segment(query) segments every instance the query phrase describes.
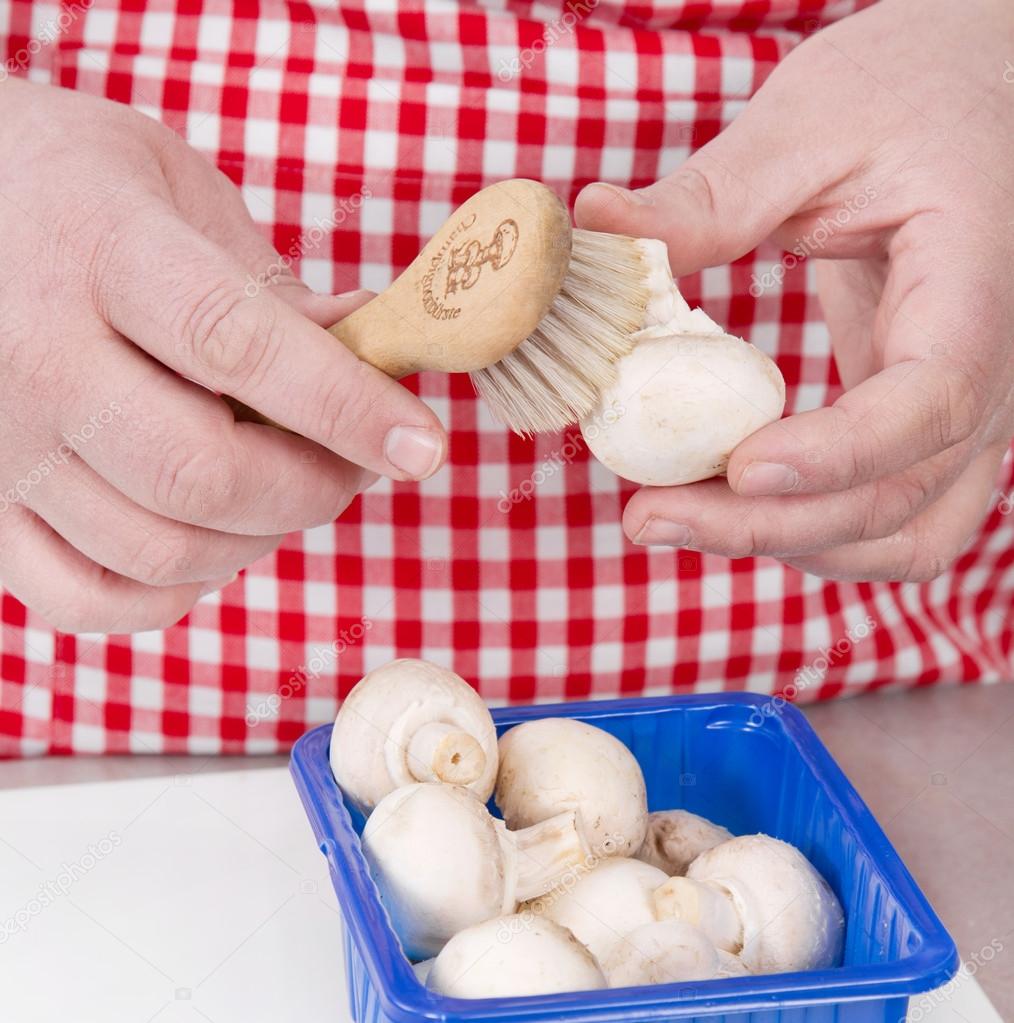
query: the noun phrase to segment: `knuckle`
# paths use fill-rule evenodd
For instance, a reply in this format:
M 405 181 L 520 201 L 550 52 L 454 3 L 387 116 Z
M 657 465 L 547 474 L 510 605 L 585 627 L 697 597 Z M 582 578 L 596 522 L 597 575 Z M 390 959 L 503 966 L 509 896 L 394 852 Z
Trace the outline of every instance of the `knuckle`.
M 870 465 L 877 465 L 884 448 L 876 424 L 870 422 L 865 410 L 860 406 L 854 405 L 851 393 L 846 391 L 831 408 L 833 415 L 833 427 L 829 450 L 834 457 L 829 461 L 832 486 L 840 490 L 852 490 L 867 480 Z
M 170 517 L 179 521 L 198 523 L 220 520 L 235 512 L 241 495 L 243 475 L 237 455 L 233 450 L 198 442 L 177 444 L 169 448 L 156 474 L 154 499 L 158 508 Z
M 224 281 L 202 289 L 200 296 L 185 305 L 185 310 L 176 329 L 176 336 L 197 366 L 200 374 L 208 382 L 220 383 L 228 389 L 253 387 L 270 375 L 272 354 L 278 350 L 277 344 L 279 327 L 277 313 L 272 303 L 248 296 L 239 284 Z
M 720 187 L 711 174 L 688 164 L 673 175 L 672 181 L 680 207 L 694 210 L 697 215 L 694 219 L 695 224 L 701 225 L 695 232 L 694 244 L 703 252 L 705 262 L 709 264 L 720 261 L 720 236 L 710 225 L 721 222 L 722 212 L 720 198 Z M 686 231 L 688 227 L 685 223 L 680 225 L 681 230 Z
M 737 560 L 753 556 L 764 555 L 767 551 L 765 542 L 750 515 L 742 523 L 730 540 L 725 553 L 730 559 Z
M 317 428 L 317 434 L 328 446 L 340 451 L 352 439 L 363 424 L 371 421 L 380 396 L 380 390 L 374 380 L 368 379 L 369 374 L 365 364 L 357 361 L 350 374 L 328 378 L 319 384 L 309 406 L 313 411 Z
M 928 583 L 938 578 L 948 570 L 959 555 L 962 545 L 947 538 L 934 537 L 926 535 L 923 530 L 914 530 L 910 538 L 906 538 L 903 548 L 904 552 L 890 577 L 892 580 L 916 583 Z
M 83 587 L 72 585 L 63 591 L 58 598 L 52 599 L 35 608 L 41 616 L 54 630 L 70 634 L 114 631 L 116 625 L 116 616 L 113 610 L 103 606 L 95 600 L 95 595 Z
M 709 219 L 718 216 L 719 206 L 717 190 L 710 176 L 699 168 L 688 165 L 680 169 L 673 177 L 673 183 L 686 194 L 693 203 L 695 209 L 702 210 Z
M 925 583 L 930 582 L 944 574 L 953 559 L 949 559 L 912 549 L 901 568 L 891 575 L 891 580 L 900 581 L 915 583 Z
M 156 587 L 172 585 L 192 578 L 195 568 L 196 546 L 183 530 L 169 535 L 147 534 L 134 550 L 129 562 L 129 577 L 147 585 Z
M 926 414 L 937 446 L 942 450 L 956 445 L 970 438 L 979 426 L 980 406 L 978 389 L 967 374 L 955 368 L 953 372 L 948 372 L 943 379 L 943 386 L 928 400 Z
M 905 476 L 884 481 L 877 481 L 872 500 L 867 504 L 863 530 L 853 539 L 881 539 L 895 534 L 928 505 L 935 495 L 936 489 L 930 480 L 921 474 L 913 473 Z

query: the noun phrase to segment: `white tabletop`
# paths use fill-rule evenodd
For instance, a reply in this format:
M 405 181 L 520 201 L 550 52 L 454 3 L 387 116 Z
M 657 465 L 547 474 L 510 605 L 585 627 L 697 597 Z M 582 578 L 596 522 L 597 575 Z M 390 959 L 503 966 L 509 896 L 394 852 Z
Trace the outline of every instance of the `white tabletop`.
M 0 1018 L 21 1023 L 252 1023 L 348 1021 L 339 915 L 324 859 L 317 850 L 287 770 L 277 766 L 210 773 L 200 769 L 215 765 L 192 762 L 183 775 L 11 789 L 0 793 Z M 961 978 L 942 991 L 916 1003 L 910 1019 L 923 1023 L 1003 1023 L 973 978 Z

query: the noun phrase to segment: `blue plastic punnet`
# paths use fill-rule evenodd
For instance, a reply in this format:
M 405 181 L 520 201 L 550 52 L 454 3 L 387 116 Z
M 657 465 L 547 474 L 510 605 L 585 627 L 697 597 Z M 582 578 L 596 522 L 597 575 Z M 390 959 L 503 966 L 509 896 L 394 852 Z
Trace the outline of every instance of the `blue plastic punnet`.
M 847 931 L 842 965 L 828 970 L 516 998 L 467 1000 L 438 996 L 419 983 L 402 951 L 371 877 L 359 843 L 363 817 L 345 804 L 329 767 L 330 725 L 318 727 L 300 738 L 292 753 L 291 770 L 319 846 L 326 857 L 343 916 L 345 956 L 351 1014 L 355 1023 L 417 1023 L 421 1020 L 502 1023 L 645 1023 L 672 1020 L 706 1023 L 904 1023 L 909 996 L 939 987 L 953 977 L 959 963 L 955 945 L 862 800 L 799 711 L 756 694 L 723 693 L 712 696 L 669 697 L 504 708 L 492 711 L 499 733 L 520 722 L 546 717 L 572 717 L 595 724 L 630 747 L 645 775 L 650 809 L 684 808 L 725 825 L 735 834 L 766 833 L 797 846 L 832 885 L 846 911 Z

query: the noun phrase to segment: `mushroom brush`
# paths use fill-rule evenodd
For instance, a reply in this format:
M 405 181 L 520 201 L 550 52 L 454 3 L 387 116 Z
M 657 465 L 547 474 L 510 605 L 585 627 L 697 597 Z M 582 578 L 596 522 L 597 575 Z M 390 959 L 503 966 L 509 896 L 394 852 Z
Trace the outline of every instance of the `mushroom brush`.
M 361 359 L 396 379 L 421 370 L 468 373 L 496 418 L 521 434 L 561 430 L 592 411 L 601 390 L 612 381 L 615 360 L 632 349 L 631 335 L 642 326 L 650 296 L 647 280 L 649 265 L 641 241 L 627 237 L 572 229 L 566 208 L 546 186 L 525 178 L 495 183 L 472 196 L 440 228 L 405 271 L 386 290 L 328 329 Z M 265 420 L 230 398 L 230 403 L 240 417 Z
M 362 834 L 362 845 L 373 877 L 407 955 L 415 959 L 434 955 L 458 931 L 496 916 L 512 913 L 518 902 L 545 894 L 572 872 L 578 870 L 590 854 L 573 810 L 514 833 L 492 816 L 481 801 L 464 788 L 440 783 L 419 783 L 400 787 L 383 798 L 369 817 Z
M 389 791 L 415 782 L 438 781 L 466 787 L 485 802 L 493 790 L 498 764 L 497 741 L 493 720 L 482 698 L 456 673 L 424 660 L 404 658 L 389 663 L 366 674 L 344 700 L 335 721 L 330 746 L 330 761 L 333 775 L 348 799 L 367 815 Z
M 795 847 L 768 836 L 759 834 L 733 838 L 701 854 L 690 866 L 685 877 L 671 877 L 654 895 L 656 915 L 661 919 L 678 919 L 699 927 L 717 947 L 739 955 L 746 967 L 754 973 L 775 973 L 826 968 L 838 964 L 844 940 L 844 915 L 840 903 L 823 877 Z

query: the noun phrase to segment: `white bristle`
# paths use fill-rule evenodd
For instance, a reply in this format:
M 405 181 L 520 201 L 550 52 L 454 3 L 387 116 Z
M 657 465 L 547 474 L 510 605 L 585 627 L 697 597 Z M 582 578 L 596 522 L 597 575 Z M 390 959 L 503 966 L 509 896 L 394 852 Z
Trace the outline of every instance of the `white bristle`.
M 642 327 L 649 294 L 646 259 L 634 238 L 575 229 L 568 272 L 556 300 L 535 331 L 509 355 L 491 367 L 470 374 L 475 387 L 497 419 L 521 435 L 561 430 L 585 416 L 594 406 L 599 392 L 613 380 L 615 362 L 632 349 L 631 335 Z

